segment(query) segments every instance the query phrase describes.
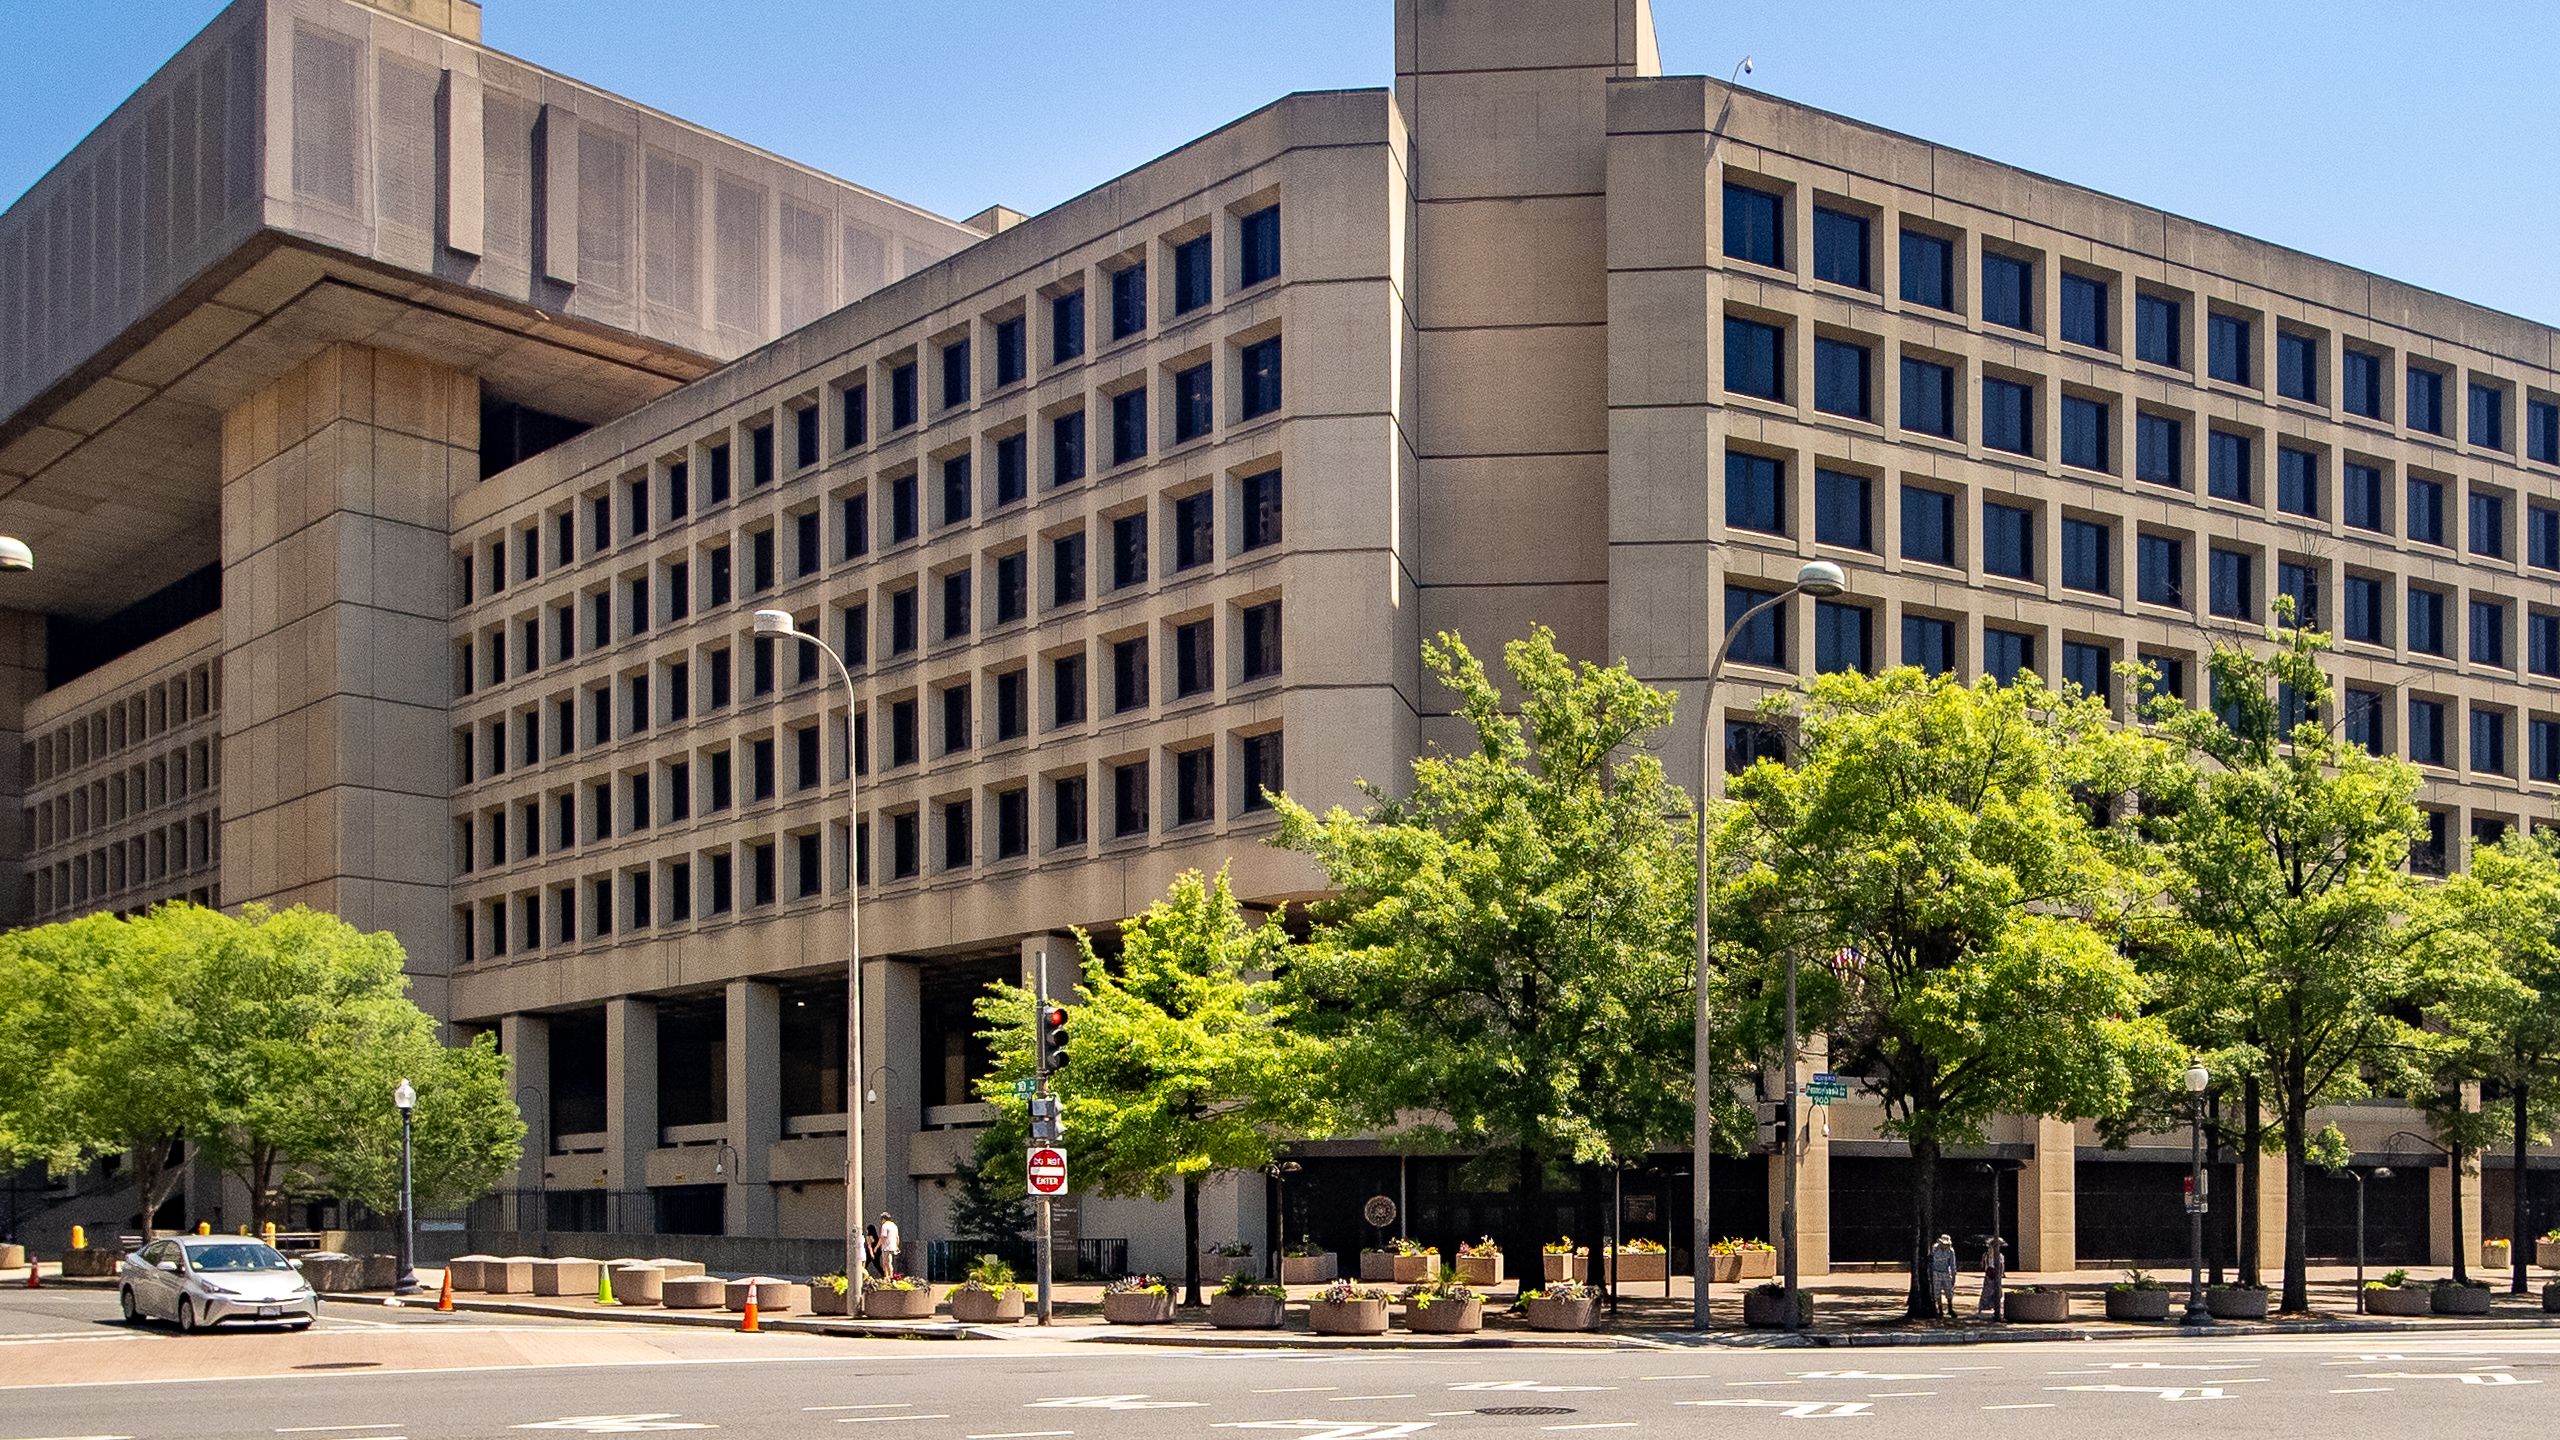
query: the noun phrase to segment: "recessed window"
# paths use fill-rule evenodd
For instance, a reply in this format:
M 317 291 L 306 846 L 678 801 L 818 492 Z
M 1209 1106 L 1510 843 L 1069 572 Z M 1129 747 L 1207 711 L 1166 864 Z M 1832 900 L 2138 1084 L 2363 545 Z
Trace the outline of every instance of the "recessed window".
M 1082 409 L 1078 409 L 1057 416 L 1051 420 L 1051 438 L 1052 486 L 1063 485 L 1083 478 L 1086 472 L 1085 448 L 1086 416 Z
M 1901 359 L 1900 422 L 1904 430 L 1952 439 L 1955 432 L 1954 408 L 1956 379 L 1953 367 L 1907 356 Z
M 2112 529 L 2103 523 L 2066 516 L 2062 519 L 2060 534 L 2061 584 L 2067 588 L 2097 594 L 2112 594 Z
M 1987 500 L 1982 505 L 1982 525 L 1983 569 L 1989 574 L 2024 580 L 2035 579 L 2035 516 L 2033 510 Z
M 2113 654 L 2103 645 L 2065 640 L 2061 648 L 2061 673 L 2065 683 L 2104 703 L 2112 704 Z
M 1112 309 L 1111 320 L 1111 338 L 1115 341 L 1144 331 L 1147 321 L 1147 302 L 1146 265 L 1140 262 L 1112 272 L 1109 278 Z
M 1207 693 L 1215 686 L 1215 657 L 1213 624 L 1204 619 L 1177 625 L 1174 630 L 1175 652 L 1175 698 L 1180 699 Z
M 1984 654 L 1983 673 L 2001 684 L 2014 684 L 2022 673 L 2035 668 L 2035 637 L 2027 633 L 1986 626 L 1984 630 Z
M 2528 741 L 2530 776 L 2537 781 L 2560 781 L 2560 721 L 2537 717 L 2530 720 L 2528 727 Z
M 2494 559 L 2506 559 L 2506 500 L 2501 494 L 2475 490 L 2468 495 L 2467 549 L 2473 554 Z
M 890 626 L 889 651 L 893 657 L 914 651 L 917 641 L 917 600 L 915 588 L 908 586 L 890 592 Z
M 2560 613 L 2537 610 L 2527 613 L 2527 664 L 2532 673 L 2543 676 L 2560 676 Z
M 2110 446 L 2111 408 L 2105 401 L 2066 393 L 2060 403 L 2060 442 L 2062 464 L 2103 473 L 2111 470 Z
M 1781 196 L 1729 181 L 1724 184 L 1724 253 L 1731 258 L 1775 268 L 1786 268 L 1783 217 L 1785 202 Z
M 1116 715 L 1144 708 L 1150 703 L 1150 672 L 1148 639 L 1142 635 L 1116 642 L 1112 646 L 1113 676 L 1113 710 Z
M 2528 460 L 2549 464 L 2560 464 L 2560 402 L 2541 400 L 2528 400 L 2525 409 L 2525 449 Z
M 2110 285 L 2101 279 L 2065 271 L 2059 279 L 2059 336 L 2065 342 L 2100 350 L 2111 349 L 2109 327 Z
M 993 328 L 995 356 L 995 383 L 999 388 L 1020 382 L 1027 374 L 1027 325 L 1024 317 L 1017 315 L 996 322 Z
M 2317 519 L 2322 513 L 2319 458 L 2316 453 L 2281 445 L 2277 452 L 2278 509 L 2288 514 Z
M 2348 527 L 2375 532 L 2387 531 L 2388 526 L 2384 473 L 2379 467 L 2347 460 L 2341 464 L 2342 519 Z
M 2183 423 L 2174 417 L 2139 411 L 2136 418 L 2136 478 L 2144 482 L 2181 489 L 2185 488 L 2183 465 L 2185 450 Z
M 2253 502 L 2252 443 L 2248 436 L 2213 428 L 2208 435 L 2208 493 L 2215 498 L 2244 503 Z
M 1731 638 L 1727 657 L 1735 663 L 1785 669 L 1784 620 L 1786 605 L 1771 605 L 1737 628 L 1737 621 L 1765 601 L 1775 598 L 1778 592 L 1727 583 L 1723 591 L 1725 623 Z
M 1028 491 L 1027 460 L 1027 435 L 1018 431 L 995 441 L 993 445 L 995 464 L 995 505 L 999 508 L 1025 500 Z
M 2035 391 L 2031 384 L 1986 375 L 1983 382 L 1982 417 L 1982 443 L 1986 449 L 2029 455 L 2034 454 L 2034 425 Z
M 2445 486 L 2438 480 L 2412 474 L 2407 481 L 2407 536 L 2413 542 L 2440 545 L 2447 544 L 2446 527 Z
M 1175 772 L 1175 825 L 1185 825 L 1206 823 L 1215 819 L 1216 793 L 1213 746 L 1202 746 L 1174 752 Z
M 1081 289 L 1053 298 L 1051 305 L 1052 364 L 1064 364 L 1080 357 L 1084 352 L 1086 336 L 1085 297 Z
M 1282 340 L 1277 336 L 1242 347 L 1238 354 L 1240 396 L 1239 413 L 1242 420 L 1249 421 L 1279 410 L 1282 399 Z
M 2145 533 L 2137 536 L 2138 599 L 2144 603 L 2182 609 L 2188 608 L 2184 593 L 2185 569 L 2183 541 L 2171 536 Z
M 1174 313 L 1179 316 L 1207 307 L 1213 296 L 1212 246 L 1210 237 L 1204 234 L 1174 246 Z
M 1081 847 L 1087 842 L 1089 806 L 1087 781 L 1081 774 L 1054 778 L 1050 784 L 1052 845 L 1058 848 Z
M 1936 617 L 1906 612 L 1902 619 L 1901 663 L 1917 667 L 1931 675 L 1950 674 L 1955 668 L 1956 624 L 1952 621 Z
M 2468 386 L 2468 423 L 2465 436 L 2472 445 L 2493 450 L 2504 450 L 2508 448 L 2505 436 L 2505 393 L 2496 386 L 2474 382 Z
M 891 520 L 891 543 L 895 544 L 916 539 L 920 526 L 917 479 L 913 471 L 893 478 L 889 481 Z
M 1086 538 L 1081 530 L 1055 537 L 1051 543 L 1052 606 L 1063 606 L 1081 603 L 1086 597 Z
M 2509 773 L 2507 714 L 2502 711 L 2483 708 L 2476 705 L 2470 711 L 2471 731 L 2470 768 L 2479 773 L 2505 775 Z
M 2216 311 L 2209 313 L 2207 323 L 2208 353 L 2208 374 L 2210 378 L 2240 385 L 2251 385 L 2253 325 L 2248 319 L 2229 313 Z
M 1986 323 L 2031 332 L 2036 329 L 2034 301 L 2035 266 L 2032 260 L 1986 250 L 1982 258 L 1981 316 Z
M 1834 600 L 1818 600 L 1814 605 L 1815 665 L 1817 673 L 1872 673 L 1871 612 L 1863 606 Z
M 2384 731 L 2388 700 L 2387 692 L 2351 686 L 2343 694 L 2341 705 L 2341 732 L 2347 742 L 2361 747 L 2371 754 L 2383 755 L 2386 739 Z
M 2341 405 L 2348 413 L 2377 420 L 2383 418 L 2382 406 L 2384 358 L 2378 354 L 2349 346 L 2341 349 Z
M 2444 703 L 2436 700 L 2414 696 L 2410 699 L 2408 728 L 2409 758 L 2413 763 L 2436 766 L 2449 765 Z
M 1871 483 L 1867 477 L 1818 467 L 1815 473 L 1816 538 L 1819 543 L 1864 551 L 1873 549 Z
M 1950 239 L 1906 228 L 1900 232 L 1900 294 L 1903 301 L 1945 311 L 1954 311 L 1954 246 Z
M 971 397 L 971 343 L 965 336 L 941 348 L 942 402 L 944 409 L 966 404 Z
M 2527 511 L 2527 563 L 2533 567 L 2548 570 L 2560 570 L 2560 509 L 2532 504 Z
M 2135 300 L 2136 358 L 2143 362 L 2175 369 L 2183 369 L 2183 306 L 2175 298 L 2139 291 Z
M 1248 682 L 1278 676 L 1282 671 L 1282 615 L 1280 601 L 1274 600 L 1246 607 L 1240 612 L 1241 658 L 1241 679 Z
M 2407 422 L 2411 429 L 2442 436 L 2447 433 L 2447 422 L 2444 410 L 2445 377 L 2439 372 L 2414 364 L 2407 371 Z
M 1027 734 L 1029 709 L 1027 672 L 1021 668 L 998 673 L 994 678 L 995 740 L 999 743 L 1020 738 Z
M 1001 625 L 1023 620 L 1028 614 L 1028 552 L 1018 549 L 995 557 L 994 563 L 995 623 Z
M 941 522 L 946 525 L 958 523 L 971 517 L 973 501 L 973 475 L 972 456 L 964 452 L 944 459 L 941 469 Z
M 2342 638 L 2359 643 L 2387 644 L 2388 625 L 2387 608 L 2389 595 L 2384 582 L 2380 577 L 2350 572 L 2343 578 L 2341 628 Z
M 890 373 L 891 430 L 903 429 L 915 425 L 917 416 L 917 381 L 915 364 L 911 361 L 894 366 Z
M 997 819 L 995 847 L 995 859 L 1002 860 L 1020 858 L 1029 852 L 1029 795 L 1027 789 L 1015 788 L 998 792 L 994 795 Z
M 1284 791 L 1282 734 L 1277 731 L 1240 737 L 1238 744 L 1239 768 L 1242 772 L 1241 813 L 1271 809 L 1271 797 Z
M 1729 450 L 1726 459 L 1725 523 L 1730 528 L 1777 534 L 1786 534 L 1784 461 L 1746 452 Z
M 1733 392 L 1774 400 L 1784 400 L 1785 332 L 1781 327 L 1730 315 L 1725 322 L 1726 387 Z
M 971 628 L 972 574 L 967 568 L 944 574 L 941 581 L 942 619 L 941 639 L 950 640 L 966 636 Z
M 850 450 L 868 442 L 869 404 L 867 384 L 855 384 L 843 389 L 840 398 L 841 411 L 840 418 L 844 447 Z
M 2469 638 L 2468 657 L 2472 663 L 2501 669 L 2510 668 L 2506 626 L 2507 607 L 2502 601 L 2474 597 L 2468 604 Z
M 1144 760 L 1113 767 L 1113 838 L 1143 837 L 1149 827 L 1149 766 Z
M 1901 492 L 1901 550 L 1904 559 L 1952 567 L 1956 563 L 1956 522 L 1955 497 L 1948 493 L 1905 484 Z
M 1871 418 L 1871 373 L 1872 351 L 1864 345 L 1817 336 L 1814 349 L 1814 369 L 1815 407 L 1822 412 L 1862 419 Z
M 2290 623 L 2298 628 L 2319 630 L 2321 617 L 2318 572 L 2312 566 L 2300 563 L 2280 561 L 2276 568 L 2276 595 L 2291 602 L 2292 617 Z
M 1864 216 L 1819 205 L 1813 211 L 1813 262 L 1815 279 L 1860 290 L 1872 290 L 1869 257 L 1870 222 Z
M 1274 470 L 1242 478 L 1239 482 L 1239 551 L 1248 551 L 1277 544 L 1283 536 L 1281 472 Z
M 2404 621 L 2408 647 L 2417 652 L 2450 658 L 2450 642 L 2445 620 L 2446 596 L 2441 592 L 2413 583 L 2408 586 Z
M 2254 557 L 2247 553 L 2216 548 L 2209 551 L 2209 610 L 2218 618 L 2253 619 L 2256 613 L 2254 594 Z
M 1276 204 L 1240 217 L 1237 226 L 1237 239 L 1239 254 L 1239 284 L 1248 287 L 1276 277 L 1281 273 L 1281 251 L 1280 212 Z
M 1174 372 L 1172 395 L 1174 441 L 1178 444 L 1207 435 L 1214 425 L 1214 392 L 1211 366 L 1206 362 Z
M 1211 491 L 1200 491 L 1173 501 L 1174 570 L 1178 572 L 1209 564 L 1215 559 L 1214 521 L 1215 497 Z
M 964 683 L 947 687 L 940 692 L 941 749 L 944 754 L 963 752 L 972 748 L 973 699 L 971 686 Z
M 2320 367 L 2320 340 L 2314 335 L 2280 328 L 2277 335 L 2277 391 L 2280 396 L 2317 404 Z
M 1114 589 L 1124 589 L 1144 584 L 1148 577 L 1148 524 L 1145 512 L 1140 511 L 1112 520 L 1112 583 Z
M 1086 717 L 1086 662 L 1081 652 L 1055 657 L 1051 663 L 1052 728 L 1081 724 Z

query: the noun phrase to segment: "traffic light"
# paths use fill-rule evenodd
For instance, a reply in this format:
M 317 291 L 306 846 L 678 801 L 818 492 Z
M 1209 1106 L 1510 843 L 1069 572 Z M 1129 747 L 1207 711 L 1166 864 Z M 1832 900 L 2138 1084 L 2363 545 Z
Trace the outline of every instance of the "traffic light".
M 1774 1152 L 1783 1152 L 1791 1139 L 1787 1107 L 1784 1101 L 1762 1101 L 1755 1105 L 1758 1143 L 1762 1149 Z
M 1065 1006 L 1050 1004 L 1042 1006 L 1038 1013 L 1038 1067 L 1041 1074 L 1051 1074 L 1063 1068 L 1067 1059 L 1068 1032 L 1067 1027 L 1068 1012 Z

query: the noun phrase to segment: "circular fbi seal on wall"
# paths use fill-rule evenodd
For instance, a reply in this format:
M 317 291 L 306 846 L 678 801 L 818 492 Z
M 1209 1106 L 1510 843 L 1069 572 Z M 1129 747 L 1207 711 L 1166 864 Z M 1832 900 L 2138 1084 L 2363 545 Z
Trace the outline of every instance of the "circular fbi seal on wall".
M 1364 1205 L 1363 1216 L 1367 1224 L 1373 1227 L 1383 1229 L 1394 1224 L 1399 1212 L 1396 1202 L 1390 1196 L 1378 1195 L 1370 1198 Z

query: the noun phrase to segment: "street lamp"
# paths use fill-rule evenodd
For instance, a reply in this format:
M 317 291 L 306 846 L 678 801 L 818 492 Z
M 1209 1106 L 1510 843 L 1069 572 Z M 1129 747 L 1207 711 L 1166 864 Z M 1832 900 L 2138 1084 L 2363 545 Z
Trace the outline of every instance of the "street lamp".
M 2209 1325 L 2212 1317 L 2203 1295 L 2203 1227 L 2207 1204 L 2203 1166 L 2203 1098 L 2211 1083 L 2210 1071 L 2199 1060 L 2185 1071 L 2184 1081 L 2189 1100 L 2191 1127 L 2191 1170 L 2186 1205 L 2190 1226 L 2190 1283 L 2183 1321 L 2186 1325 Z
M 392 1094 L 393 1103 L 400 1113 L 402 1128 L 399 1255 L 394 1289 L 396 1294 L 416 1293 L 420 1287 L 414 1268 L 413 1137 L 413 1113 L 418 1093 L 406 1077 L 397 1081 Z
M 2365 1286 L 2366 1262 L 2366 1176 L 2349 1167 L 2346 1174 L 2356 1182 L 2356 1218 L 2357 1252 L 2355 1282 L 2357 1313 L 2365 1313 L 2367 1309 Z M 2372 1179 L 2385 1180 L 2393 1179 L 2393 1172 L 2389 1166 L 2376 1166 L 2370 1172 Z
M 789 611 L 759 608 L 752 613 L 752 632 L 759 637 L 800 640 L 826 655 L 843 684 L 847 698 L 846 743 L 847 872 L 848 944 L 846 1050 L 846 1140 L 844 1234 L 844 1267 L 857 1315 L 865 1273 L 863 1243 L 863 1097 L 860 1093 L 862 1028 L 860 901 L 858 869 L 859 825 L 859 793 L 855 759 L 855 714 L 858 697 L 848 669 L 839 653 L 817 636 L 799 629 Z
M 35 565 L 32 549 L 27 543 L 13 536 L 0 535 L 0 573 L 25 573 L 34 571 Z
M 1710 1088 L 1710 1000 L 1712 879 L 1708 797 L 1719 731 L 1715 697 L 1720 675 L 1735 639 L 1759 615 L 1798 593 L 1829 598 L 1847 590 L 1847 580 L 1840 566 L 1821 560 L 1801 565 L 1793 585 L 1730 618 L 1703 680 L 1701 707 L 1701 771 L 1698 795 L 1698 864 L 1693 1069 L 1693 1146 L 1695 1179 L 1693 1185 L 1693 1329 L 1709 1328 L 1712 1230 L 1710 1216 L 1710 1154 L 1712 1111 Z M 1796 961 L 1791 947 L 1787 960 L 1785 1020 L 1785 1099 L 1788 1140 L 1787 1184 L 1783 1209 L 1782 1244 L 1788 1316 L 1795 1316 L 1793 1293 L 1798 1281 L 1795 1214 L 1796 1101 L 1797 1097 Z

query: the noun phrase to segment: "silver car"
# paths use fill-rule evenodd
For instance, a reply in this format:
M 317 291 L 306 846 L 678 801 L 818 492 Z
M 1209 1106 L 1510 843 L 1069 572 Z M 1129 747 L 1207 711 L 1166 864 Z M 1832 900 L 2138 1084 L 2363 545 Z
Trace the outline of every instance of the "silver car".
M 119 1277 L 119 1303 L 126 1323 L 167 1318 L 188 1334 L 226 1324 L 279 1324 L 295 1330 L 307 1329 L 316 1317 L 316 1295 L 301 1275 L 298 1264 L 264 1243 L 244 1237 L 188 1236 L 157 1240 L 124 1258 Z

